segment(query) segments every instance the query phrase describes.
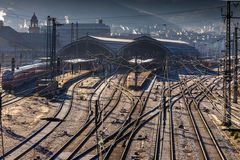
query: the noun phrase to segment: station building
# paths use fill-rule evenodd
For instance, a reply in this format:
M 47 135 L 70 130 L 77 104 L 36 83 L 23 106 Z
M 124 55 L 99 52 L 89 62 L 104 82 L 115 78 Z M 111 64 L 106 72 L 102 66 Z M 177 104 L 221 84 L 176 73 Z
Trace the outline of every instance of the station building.
M 76 40 L 81 37 L 88 35 L 98 36 L 102 36 L 107 37 L 105 36 L 110 36 L 111 32 L 110 26 L 105 24 L 102 19 L 98 19 L 96 23 L 71 23 L 59 25 L 57 28 L 57 32 L 58 48 L 60 48 Z M 47 31 L 46 25 L 41 28 L 41 32 L 44 33 L 48 32 Z

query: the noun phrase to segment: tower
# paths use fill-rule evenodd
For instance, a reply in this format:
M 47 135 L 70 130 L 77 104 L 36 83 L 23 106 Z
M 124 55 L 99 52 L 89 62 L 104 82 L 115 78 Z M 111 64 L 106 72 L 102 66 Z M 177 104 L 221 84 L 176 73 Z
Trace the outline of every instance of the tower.
M 31 19 L 31 20 L 30 24 L 31 22 L 29 29 L 29 33 L 39 33 L 40 29 L 38 26 L 38 19 L 36 15 L 34 14 L 36 13 L 34 13 Z

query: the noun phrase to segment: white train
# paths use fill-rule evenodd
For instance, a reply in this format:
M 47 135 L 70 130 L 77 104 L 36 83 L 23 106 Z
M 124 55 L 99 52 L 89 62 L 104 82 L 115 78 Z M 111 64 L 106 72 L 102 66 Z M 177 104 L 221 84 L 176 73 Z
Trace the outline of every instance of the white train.
M 46 62 L 41 62 L 43 63 L 37 63 L 20 67 L 16 69 L 15 68 L 15 72 L 10 71 L 12 70 L 7 70 L 3 73 L 2 78 L 2 88 L 5 90 L 9 90 L 20 86 L 35 79 L 39 78 L 47 74 L 46 66 Z

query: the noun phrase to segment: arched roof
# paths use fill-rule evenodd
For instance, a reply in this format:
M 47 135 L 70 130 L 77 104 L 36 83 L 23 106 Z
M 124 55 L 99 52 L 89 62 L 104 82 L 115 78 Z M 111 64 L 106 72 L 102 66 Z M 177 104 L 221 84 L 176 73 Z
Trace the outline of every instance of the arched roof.
M 60 57 L 65 57 L 67 58 L 72 57 L 77 58 L 75 57 L 83 58 L 87 58 L 106 57 L 113 57 L 114 55 L 114 51 L 109 47 L 100 42 L 99 40 L 93 37 L 89 36 L 84 36 L 76 41 L 69 44 L 65 46 L 57 52 Z
M 133 53 L 129 53 L 129 50 L 131 50 L 131 52 L 134 52 L 139 53 L 138 49 L 140 50 L 140 54 L 144 54 L 142 55 L 148 54 L 148 49 L 150 53 L 151 52 L 156 52 L 155 58 L 158 58 L 158 56 L 169 55 L 167 56 L 174 57 L 182 58 L 185 57 L 196 57 L 200 54 L 199 53 L 194 47 L 190 46 L 187 42 L 181 41 L 172 40 L 160 39 L 155 39 L 147 36 L 144 36 L 137 38 L 132 42 L 120 49 L 118 55 L 126 57 L 128 53 L 131 57 L 131 54 L 135 54 Z M 147 44 L 148 44 L 148 48 L 143 46 Z M 154 46 L 158 48 L 153 48 Z M 145 52 L 147 53 L 142 53 Z
M 158 41 L 152 38 L 145 36 L 144 36 L 134 39 L 134 41 L 124 46 L 119 50 L 118 55 L 119 57 L 123 57 L 125 59 L 130 59 L 136 57 L 141 57 L 147 59 L 154 58 L 159 59 L 164 57 L 170 54 L 170 51 L 165 47 L 159 44 Z
M 86 57 L 90 52 L 94 56 L 104 55 L 109 57 L 121 56 L 127 58 L 132 58 L 132 56 L 144 56 L 147 58 L 159 58 L 162 56 L 166 56 L 182 58 L 189 57 L 196 57 L 200 54 L 194 47 L 190 46 L 187 42 L 181 41 L 161 39 L 157 39 L 146 36 L 142 36 L 138 38 L 134 39 L 125 39 L 115 38 L 103 37 L 89 36 L 85 36 L 72 43 L 69 44 L 61 49 L 58 53 L 61 56 L 69 56 L 73 55 L 77 56 L 81 58 Z M 90 57 L 93 58 L 95 57 Z

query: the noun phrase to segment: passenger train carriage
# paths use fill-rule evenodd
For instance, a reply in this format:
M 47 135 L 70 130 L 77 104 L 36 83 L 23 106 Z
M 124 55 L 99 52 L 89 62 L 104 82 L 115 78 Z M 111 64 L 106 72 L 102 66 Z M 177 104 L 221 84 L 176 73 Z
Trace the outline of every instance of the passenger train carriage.
M 15 72 L 10 71 L 12 70 L 7 70 L 3 73 L 2 78 L 2 88 L 5 90 L 9 90 L 13 89 L 33 80 L 43 76 L 43 75 L 47 74 L 46 65 L 46 63 L 44 62 L 42 63 L 37 63 L 20 67 L 16 69 L 15 68 Z

